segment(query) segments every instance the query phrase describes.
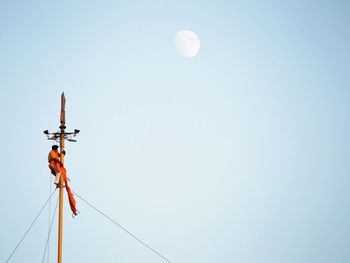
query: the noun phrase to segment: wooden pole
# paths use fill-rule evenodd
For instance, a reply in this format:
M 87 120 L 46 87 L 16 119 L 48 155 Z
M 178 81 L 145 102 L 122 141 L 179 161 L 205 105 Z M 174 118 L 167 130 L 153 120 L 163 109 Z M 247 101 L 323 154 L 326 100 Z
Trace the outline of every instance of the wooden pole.
M 58 235 L 58 263 L 62 263 L 62 250 L 63 228 L 63 179 L 64 179 L 62 175 L 61 174 L 59 185 L 59 214 Z M 65 98 L 64 93 L 62 93 L 61 98 L 61 106 L 60 123 L 61 123 L 60 127 L 61 131 L 60 140 L 60 160 L 63 166 L 64 164 L 64 157 L 63 150 L 64 152 L 65 134 L 65 102 Z

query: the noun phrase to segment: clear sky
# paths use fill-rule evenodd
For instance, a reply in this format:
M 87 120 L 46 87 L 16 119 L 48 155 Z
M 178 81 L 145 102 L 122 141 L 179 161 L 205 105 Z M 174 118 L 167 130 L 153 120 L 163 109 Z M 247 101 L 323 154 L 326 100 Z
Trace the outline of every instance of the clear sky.
M 346 1 L 179 1 L 0 1 L 0 55 L 1 185 L 0 261 L 4 262 L 18 242 L 48 197 L 50 190 L 50 174 L 47 165 L 47 154 L 52 144 L 41 132 L 46 129 L 57 131 L 59 124 L 60 93 L 64 90 L 67 100 L 67 129 L 80 128 L 78 143 L 67 143 L 66 165 L 72 189 L 175 263 L 232 263 L 309 263 L 350 262 L 350 161 L 349 117 L 350 107 L 350 4 Z M 65 194 L 65 204 L 63 262 L 135 262 L 154 263 L 165 262 L 77 199 L 77 205 L 80 215 L 72 220 Z M 49 220 L 47 208 L 10 262 L 41 262 Z M 201 49 L 195 59 L 187 59 L 179 55 L 174 46 L 175 33 L 185 29 L 194 31 L 201 40 Z M 51 263 L 56 261 L 57 225 L 55 221 L 50 244 Z M 51 203 L 51 213 L 57 198 L 56 194 Z

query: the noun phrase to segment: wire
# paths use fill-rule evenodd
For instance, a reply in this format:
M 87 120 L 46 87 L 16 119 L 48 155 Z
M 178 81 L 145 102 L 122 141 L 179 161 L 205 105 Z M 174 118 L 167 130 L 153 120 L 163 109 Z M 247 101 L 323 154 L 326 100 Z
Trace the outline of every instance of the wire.
M 169 263 L 171 263 L 170 260 L 169 260 L 154 249 L 138 238 L 114 220 L 98 209 L 93 205 L 91 204 L 79 195 L 73 191 L 72 191 L 76 196 L 87 204 L 98 212 L 105 217 L 114 224 L 116 225 L 127 233 L 137 241 L 149 249 Z
M 44 262 L 45 258 L 46 251 L 48 251 L 48 256 L 49 254 L 49 250 L 46 249 L 49 249 L 49 243 L 50 235 L 52 227 L 56 213 L 58 205 L 59 198 L 58 196 L 56 203 L 54 213 L 52 219 L 50 223 L 48 236 L 46 242 L 44 251 L 42 259 L 42 263 Z M 48 259 L 49 261 L 49 258 Z
M 51 212 L 51 200 L 50 198 L 49 205 L 49 211 L 48 215 L 49 213 L 48 224 L 48 238 L 50 237 L 50 232 L 51 226 L 50 228 Z M 47 262 L 49 262 L 50 254 L 49 256 L 50 252 L 50 248 L 49 246 L 50 244 L 48 239 L 48 248 L 47 258 Z M 50 185 L 49 183 L 50 194 L 51 196 L 52 190 L 52 176 L 48 176 L 50 177 Z
M 30 226 L 25 233 L 17 245 L 12 252 L 8 258 L 7 257 L 6 263 L 9 262 L 9 261 L 20 245 L 24 239 L 31 229 L 42 212 L 53 195 L 55 193 L 56 189 L 55 190 L 50 196 L 47 201 L 46 201 L 41 209 Z

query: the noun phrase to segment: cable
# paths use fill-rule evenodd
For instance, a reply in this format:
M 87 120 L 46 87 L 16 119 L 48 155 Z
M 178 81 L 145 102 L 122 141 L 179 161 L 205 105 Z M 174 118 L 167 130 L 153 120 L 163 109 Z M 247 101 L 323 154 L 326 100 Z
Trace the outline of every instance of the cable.
M 159 253 L 154 249 L 138 238 L 130 232 L 125 228 L 111 218 L 101 211 L 87 201 L 83 198 L 73 191 L 72 191 L 76 196 L 87 204 L 98 212 L 109 220 L 127 233 L 140 243 L 149 249 L 169 263 L 172 263 L 168 259 Z
M 17 245 L 12 252 L 8 258 L 7 257 L 6 263 L 9 262 L 9 261 L 22 242 L 31 229 L 42 212 L 51 198 L 55 192 L 56 190 L 50 195 L 50 196 L 47 201 L 46 201 L 41 209 L 30 226 L 25 233 Z
M 46 242 L 44 251 L 42 259 L 42 263 L 44 263 L 45 257 L 45 256 L 47 249 L 49 249 L 49 240 L 52 227 L 56 213 L 58 205 L 59 198 L 58 196 L 56 203 L 54 213 L 51 221 L 50 224 L 48 236 Z M 49 254 L 49 250 L 48 251 L 48 256 Z M 48 259 L 49 261 L 49 258 Z
M 48 230 L 49 234 L 48 232 L 48 238 L 49 238 L 51 226 L 50 227 L 51 213 L 51 200 L 50 198 L 49 205 L 49 210 L 48 227 L 49 227 Z M 50 248 L 49 246 L 50 244 L 48 239 L 48 249 L 47 258 L 47 262 L 49 262 L 50 254 L 49 256 L 50 252 Z M 50 177 L 50 182 L 49 186 L 50 190 L 50 196 L 52 192 L 52 176 L 48 176 Z

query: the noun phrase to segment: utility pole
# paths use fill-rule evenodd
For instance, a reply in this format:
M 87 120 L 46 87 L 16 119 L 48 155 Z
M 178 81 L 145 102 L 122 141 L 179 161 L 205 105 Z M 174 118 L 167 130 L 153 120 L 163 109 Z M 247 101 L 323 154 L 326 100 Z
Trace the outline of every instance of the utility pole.
M 51 133 L 47 130 L 43 131 L 47 136 L 48 140 L 52 140 L 56 141 L 60 143 L 60 160 L 63 166 L 64 164 L 64 155 L 63 153 L 65 145 L 65 140 L 73 142 L 77 142 L 73 138 L 81 131 L 76 129 L 75 128 L 74 132 L 70 132 L 66 133 L 65 130 L 66 129 L 65 122 L 65 106 L 66 100 L 63 92 L 61 95 L 61 102 L 60 123 L 60 127 L 59 125 L 60 130 L 59 132 Z M 58 263 L 62 263 L 62 252 L 63 230 L 63 200 L 64 202 L 63 195 L 64 179 L 61 175 L 59 183 L 59 210 L 58 233 Z
M 59 212 L 58 233 L 58 263 L 62 263 L 62 250 L 63 228 L 63 180 L 63 176 L 60 177 L 59 186 Z M 64 165 L 64 157 L 63 150 L 64 152 L 65 132 L 65 127 L 66 129 L 65 122 L 65 98 L 64 93 L 62 93 L 61 98 L 61 104 L 60 123 L 60 127 L 59 127 L 61 131 L 60 134 L 60 160 L 62 164 L 63 167 Z

